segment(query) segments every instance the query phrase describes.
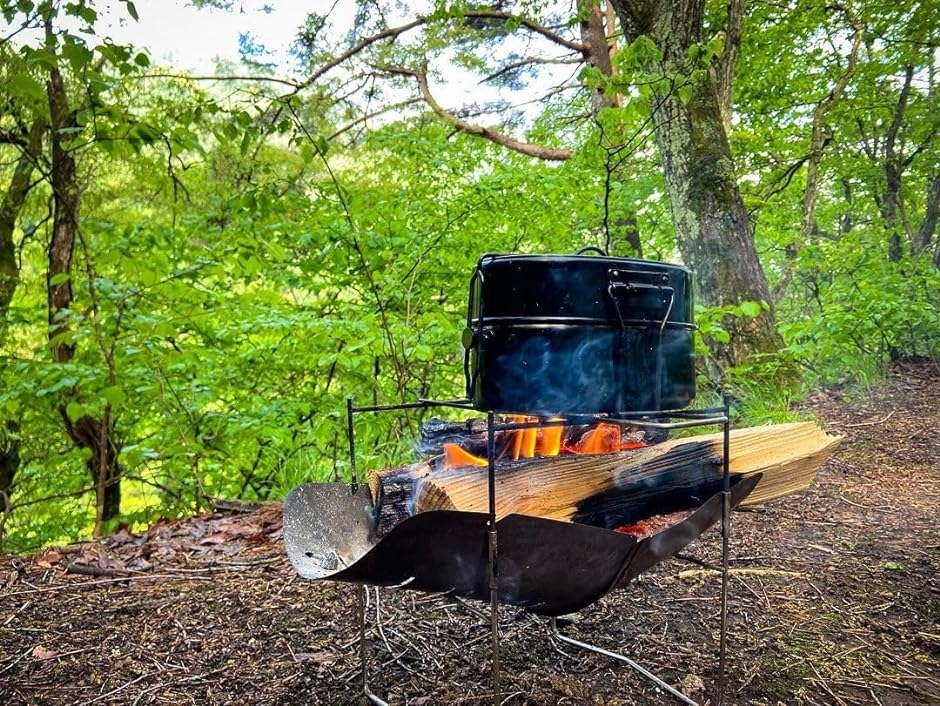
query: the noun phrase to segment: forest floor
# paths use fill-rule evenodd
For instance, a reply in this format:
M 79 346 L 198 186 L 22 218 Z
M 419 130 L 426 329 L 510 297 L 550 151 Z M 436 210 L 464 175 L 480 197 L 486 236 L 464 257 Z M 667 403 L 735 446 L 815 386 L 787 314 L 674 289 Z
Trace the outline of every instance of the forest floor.
M 0 704 L 361 704 L 355 587 L 301 580 L 286 561 L 280 534 L 280 505 L 269 505 L 247 512 L 207 515 L 184 521 L 160 522 L 140 536 L 124 532 L 103 541 L 50 549 L 29 557 L 0 556 Z M 734 515 L 731 549 L 730 603 L 724 704 L 937 705 L 940 701 L 940 365 L 904 360 L 891 368 L 889 379 L 868 390 L 819 390 L 804 406 L 832 433 L 845 436 L 842 445 L 821 470 L 811 491 Z M 716 703 L 721 577 L 683 559 L 668 561 L 578 614 L 562 628 L 572 636 L 628 655 L 701 703 Z M 486 605 L 459 605 L 440 596 L 383 589 L 381 626 L 372 639 L 372 688 L 393 704 L 490 704 L 490 635 Z M 497 704 L 637 705 L 680 703 L 628 668 L 606 657 L 581 651 L 554 640 L 545 620 L 505 607 L 501 613 L 501 689 Z M 713 528 L 686 552 L 713 565 L 720 560 L 720 534 Z M 377 594 L 369 590 L 369 617 L 374 620 Z

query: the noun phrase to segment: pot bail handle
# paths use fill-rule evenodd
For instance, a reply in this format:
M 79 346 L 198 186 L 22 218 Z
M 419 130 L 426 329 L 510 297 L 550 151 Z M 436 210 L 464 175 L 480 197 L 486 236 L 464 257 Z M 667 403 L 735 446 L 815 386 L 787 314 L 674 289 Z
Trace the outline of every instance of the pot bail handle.
M 588 253 L 595 253 L 602 256 L 608 256 L 609 254 L 606 250 L 598 246 L 588 245 L 580 248 L 575 251 L 575 255 L 579 256 Z
M 613 302 L 621 328 L 626 328 L 620 300 L 617 293 L 627 295 L 655 291 L 662 297 L 661 302 L 664 306 L 662 320 L 658 322 L 658 330 L 661 335 L 665 328 L 675 302 L 675 289 L 667 284 L 667 281 L 657 284 L 646 283 L 637 281 L 621 280 L 617 277 L 630 276 L 630 272 L 611 270 L 609 276 L 607 292 Z

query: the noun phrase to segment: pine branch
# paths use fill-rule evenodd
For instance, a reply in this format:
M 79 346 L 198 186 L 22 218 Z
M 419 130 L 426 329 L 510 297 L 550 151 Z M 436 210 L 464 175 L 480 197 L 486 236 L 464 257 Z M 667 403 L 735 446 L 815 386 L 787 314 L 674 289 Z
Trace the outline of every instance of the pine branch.
M 424 99 L 438 117 L 457 131 L 483 138 L 501 146 L 522 154 L 540 159 L 552 161 L 563 161 L 571 158 L 574 154 L 572 150 L 564 148 L 554 148 L 520 141 L 504 133 L 487 127 L 469 123 L 459 118 L 438 103 L 431 92 L 428 84 L 426 72 L 402 67 L 376 67 L 391 74 L 414 77 Z

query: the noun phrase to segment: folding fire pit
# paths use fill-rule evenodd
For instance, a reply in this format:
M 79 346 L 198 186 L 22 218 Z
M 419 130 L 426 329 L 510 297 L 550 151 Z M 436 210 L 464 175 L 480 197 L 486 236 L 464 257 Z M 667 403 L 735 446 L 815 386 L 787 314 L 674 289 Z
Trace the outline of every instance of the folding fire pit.
M 731 510 L 753 490 L 761 476 L 734 477 L 727 466 L 730 437 L 728 408 L 687 410 L 695 396 L 691 275 L 686 268 L 655 262 L 579 254 L 571 256 L 484 255 L 479 261 L 470 284 L 467 326 L 464 336 L 467 400 L 452 401 L 420 400 L 412 404 L 347 408 L 351 483 L 305 484 L 292 491 L 284 504 L 284 535 L 289 558 L 301 577 L 358 583 L 363 691 L 374 704 L 386 703 L 369 689 L 364 600 L 365 585 L 396 587 L 490 601 L 493 696 L 499 692 L 498 607 L 500 603 L 550 617 L 555 636 L 566 643 L 613 657 L 636 669 L 680 701 L 695 703 L 628 658 L 559 634 L 554 618 L 584 608 L 668 557 L 675 555 L 720 519 L 722 523 L 722 588 L 719 657 L 719 699 L 724 672 L 728 585 L 728 549 Z M 672 472 L 661 493 L 662 477 L 643 467 L 615 479 L 606 491 L 586 499 L 566 521 L 516 512 L 500 515 L 497 494 L 503 471 L 496 462 L 512 438 L 516 457 L 527 440 L 559 437 L 549 430 L 599 424 L 620 429 L 664 430 L 719 424 L 723 442 L 718 467 L 708 461 L 687 472 Z M 486 511 L 458 507 L 417 512 L 411 499 L 391 523 L 380 514 L 378 488 L 360 484 L 356 469 L 354 418 L 356 414 L 447 407 L 485 412 L 485 455 L 460 451 L 467 464 L 480 466 L 465 473 L 486 475 Z M 614 528 L 680 509 L 684 513 L 660 532 L 628 534 Z M 403 486 L 413 492 L 425 481 L 414 479 Z M 623 516 L 624 498 L 629 499 L 630 517 Z

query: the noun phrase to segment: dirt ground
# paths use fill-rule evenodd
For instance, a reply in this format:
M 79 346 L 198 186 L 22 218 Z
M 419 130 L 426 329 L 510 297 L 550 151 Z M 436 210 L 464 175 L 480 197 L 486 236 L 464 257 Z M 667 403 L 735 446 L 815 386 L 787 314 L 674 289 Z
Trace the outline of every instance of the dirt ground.
M 247 512 L 233 512 L 156 525 L 143 535 L 120 534 L 106 541 L 52 549 L 30 557 L 0 557 L 0 704 L 349 704 L 362 703 L 355 587 L 300 580 L 286 561 L 280 536 L 280 506 L 267 506 Z M 822 390 L 805 405 L 829 431 L 846 437 L 809 492 L 734 515 L 724 704 L 937 705 L 940 699 L 940 367 L 936 362 L 904 361 L 893 366 L 889 379 L 870 390 Z M 565 622 L 562 629 L 572 637 L 625 653 L 700 703 L 715 703 L 717 694 L 720 576 L 687 559 L 670 560 Z M 393 704 L 423 705 L 491 703 L 489 623 L 485 607 L 407 591 L 368 590 L 373 689 Z M 680 703 L 620 663 L 553 640 L 546 621 L 505 607 L 500 614 L 502 668 L 498 704 L 628 705 Z M 714 564 L 719 560 L 720 536 L 713 528 L 687 550 L 686 557 Z M 374 626 L 379 601 L 381 622 Z

